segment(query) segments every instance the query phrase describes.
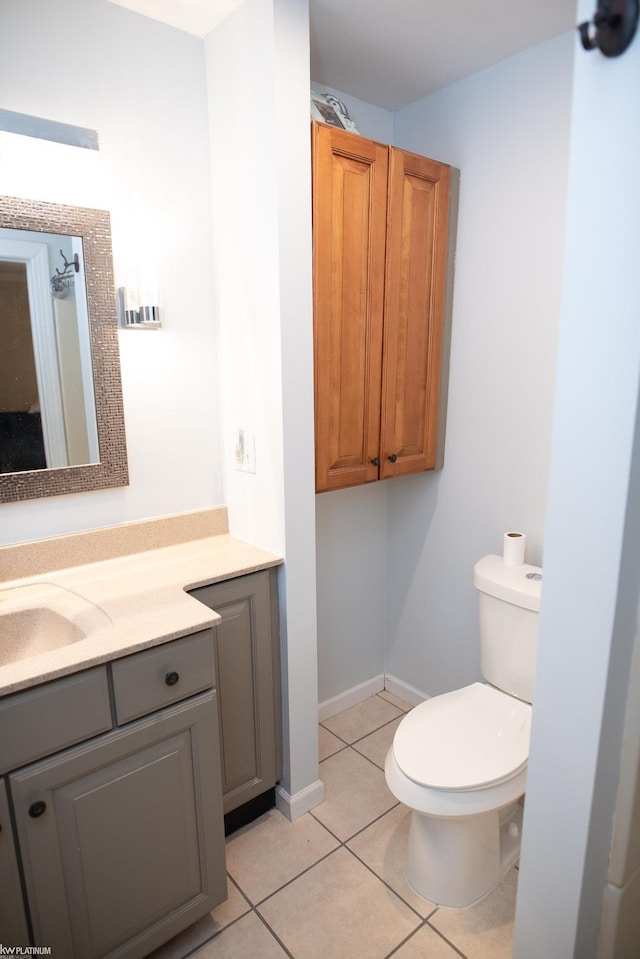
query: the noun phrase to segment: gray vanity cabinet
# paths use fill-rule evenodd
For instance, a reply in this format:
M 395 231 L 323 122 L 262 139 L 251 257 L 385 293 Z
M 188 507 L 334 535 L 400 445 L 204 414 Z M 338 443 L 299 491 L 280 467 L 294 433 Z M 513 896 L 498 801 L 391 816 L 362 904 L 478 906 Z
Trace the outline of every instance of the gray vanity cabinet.
M 217 693 L 214 687 L 213 631 L 208 630 L 119 659 L 111 664 L 8 698 L 0 706 L 7 724 L 22 717 L 23 705 L 56 703 L 47 726 L 59 732 L 66 747 L 50 754 L 34 753 L 34 742 L 22 743 L 34 761 L 13 768 L 7 775 L 33 943 L 52 948 L 52 955 L 75 959 L 140 959 L 214 908 L 227 896 L 218 727 Z M 74 744 L 66 724 L 54 718 L 65 715 L 61 695 L 73 695 L 75 706 L 101 683 L 110 695 L 97 710 L 76 711 L 76 736 Z M 0 919 L 0 943 L 27 945 L 24 928 L 6 926 L 4 914 Z M 95 735 L 94 730 L 103 726 L 105 707 L 112 718 L 109 731 Z
M 204 901 L 220 902 L 226 895 L 226 882 L 218 867 L 225 850 L 215 841 L 221 819 L 215 763 L 212 759 L 207 729 L 217 724 L 215 693 L 208 693 L 171 709 L 10 775 L 35 942 L 50 945 L 55 955 L 92 959 L 112 955 L 143 956 L 166 939 L 164 930 L 178 911 L 184 920 L 200 918 Z
M 16 850 L 11 827 L 11 821 L 6 789 L 4 782 L 0 778 L 0 910 L 3 914 L 1 942 L 5 945 L 13 945 L 26 946 L 29 941 L 26 917 L 23 902 Z
M 282 775 L 282 752 L 279 633 L 277 589 L 277 570 L 271 569 L 246 575 L 193 590 L 190 594 L 218 613 L 222 619 L 215 631 L 215 667 L 219 697 L 220 738 L 224 809 L 225 814 L 273 788 Z

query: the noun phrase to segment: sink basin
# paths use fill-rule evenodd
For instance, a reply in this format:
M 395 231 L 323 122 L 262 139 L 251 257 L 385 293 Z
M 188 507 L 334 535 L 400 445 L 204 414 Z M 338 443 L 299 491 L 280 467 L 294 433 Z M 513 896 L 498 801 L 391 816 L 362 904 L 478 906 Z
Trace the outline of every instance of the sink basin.
M 59 586 L 43 583 L 0 590 L 0 667 L 64 647 L 87 638 L 95 631 L 110 623 L 109 617 L 95 605 L 74 593 Z

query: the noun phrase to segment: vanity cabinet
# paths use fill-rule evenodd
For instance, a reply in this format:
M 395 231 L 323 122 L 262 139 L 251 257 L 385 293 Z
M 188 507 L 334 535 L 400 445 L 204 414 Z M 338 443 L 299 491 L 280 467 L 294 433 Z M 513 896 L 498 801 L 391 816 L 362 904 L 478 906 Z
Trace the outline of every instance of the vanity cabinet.
M 0 940 L 4 945 L 26 945 L 29 940 L 26 914 L 24 907 L 17 854 L 11 827 L 10 811 L 5 783 L 0 779 L 0 913 L 2 917 L 0 924 L 1 933 Z
M 219 755 L 217 693 L 214 687 L 213 630 L 206 630 L 4 699 L 0 703 L 0 719 L 4 732 L 0 742 L 0 772 L 5 772 L 12 804 L 26 905 L 34 944 L 51 947 L 52 953 L 70 959 L 140 959 L 222 902 L 227 896 Z M 16 916 L 0 918 L 0 942 L 27 946 L 19 907 Z M 29 714 L 40 719 L 27 725 L 21 766 L 11 732 Z M 10 854 L 3 857 L 2 878 L 16 897 Z M 30 761 L 43 752 L 34 733 L 38 724 L 51 754 Z M 9 818 L 3 815 L 0 837 L 12 832 Z
M 215 668 L 217 679 L 223 801 L 226 814 L 273 788 L 282 775 L 282 744 L 278 602 L 277 595 L 277 571 L 273 568 L 192 590 L 190 594 L 218 613 L 222 618 L 215 631 Z
M 313 190 L 316 490 L 320 492 L 437 468 L 441 463 L 440 395 L 447 279 L 448 237 L 451 172 L 450 166 L 319 123 L 312 123 Z

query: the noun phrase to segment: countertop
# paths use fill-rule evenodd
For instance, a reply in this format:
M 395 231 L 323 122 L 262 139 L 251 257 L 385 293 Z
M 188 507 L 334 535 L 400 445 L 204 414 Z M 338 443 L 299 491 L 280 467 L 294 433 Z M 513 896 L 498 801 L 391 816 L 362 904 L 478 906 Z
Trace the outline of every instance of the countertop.
M 186 593 L 191 589 L 279 565 L 283 561 L 280 557 L 224 533 L 217 534 L 76 566 L 40 572 L 36 575 L 0 582 L 0 604 L 11 595 L 4 591 L 20 587 L 46 584 L 62 588 L 97 608 L 93 620 L 95 627 L 87 637 L 57 649 L 0 666 L 0 697 L 213 626 L 219 619 L 216 613 Z

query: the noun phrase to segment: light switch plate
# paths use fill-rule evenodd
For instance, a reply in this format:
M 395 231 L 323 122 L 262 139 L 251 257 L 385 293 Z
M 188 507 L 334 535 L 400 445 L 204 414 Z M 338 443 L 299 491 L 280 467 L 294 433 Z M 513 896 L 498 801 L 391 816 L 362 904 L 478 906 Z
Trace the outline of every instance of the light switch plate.
M 241 471 L 252 473 L 256 473 L 255 444 L 255 439 L 254 434 L 243 429 L 239 429 L 235 452 L 236 460 L 236 468 Z

